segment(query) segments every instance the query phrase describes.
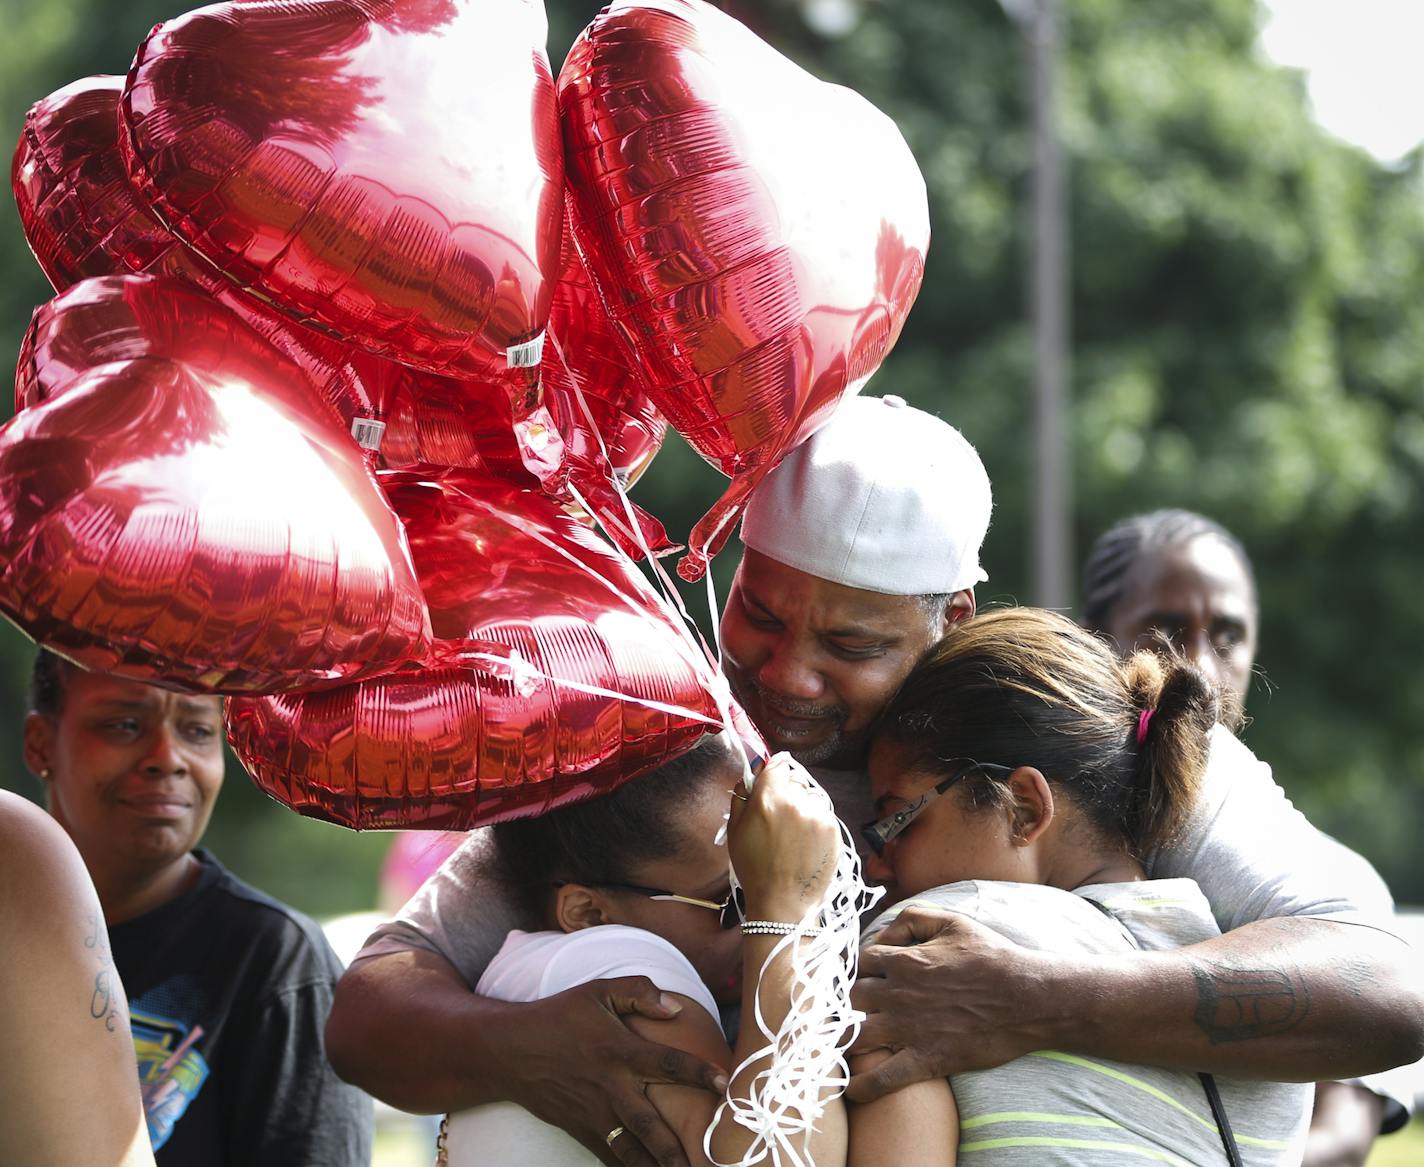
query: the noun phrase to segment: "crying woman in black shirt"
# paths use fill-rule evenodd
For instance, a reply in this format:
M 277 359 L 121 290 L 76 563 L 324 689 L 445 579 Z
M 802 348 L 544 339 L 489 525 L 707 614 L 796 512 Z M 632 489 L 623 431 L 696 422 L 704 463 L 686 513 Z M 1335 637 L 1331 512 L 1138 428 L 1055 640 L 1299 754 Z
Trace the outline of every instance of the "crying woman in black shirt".
M 146 1119 L 159 1167 L 265 1164 L 299 1167 L 349 1167 L 369 1163 L 372 1119 L 370 1098 L 338 1080 L 325 1059 L 321 1035 L 341 966 L 313 921 L 241 882 L 198 846 L 223 780 L 221 699 L 181 694 L 105 674 L 89 673 L 41 650 L 34 665 L 32 701 L 24 732 L 25 762 L 44 784 L 48 810 L 75 842 L 98 892 L 117 970 L 127 992 Z

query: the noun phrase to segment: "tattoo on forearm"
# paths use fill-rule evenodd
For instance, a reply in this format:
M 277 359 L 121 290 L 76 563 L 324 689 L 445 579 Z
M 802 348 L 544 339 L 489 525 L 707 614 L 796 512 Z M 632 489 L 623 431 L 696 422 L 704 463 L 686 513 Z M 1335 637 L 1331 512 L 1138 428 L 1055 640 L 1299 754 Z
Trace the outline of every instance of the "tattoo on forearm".
M 1198 1003 L 1194 1018 L 1213 1045 L 1276 1035 L 1290 1030 L 1304 1020 L 1310 1009 L 1310 991 L 1297 971 L 1288 967 L 1239 968 L 1216 962 L 1196 960 L 1191 963 L 1198 987 Z
M 102 917 L 97 914 L 91 914 L 88 921 L 88 927 L 83 945 L 94 952 L 99 966 L 95 976 L 89 1009 L 92 1018 L 102 1021 L 109 1032 L 114 1032 L 123 1015 L 124 1004 L 120 992 L 116 991 L 117 979 Z
M 823 855 L 816 869 L 803 879 L 801 885 L 802 898 L 809 896 L 813 888 L 817 887 L 821 881 L 821 875 L 830 860 L 828 856 Z

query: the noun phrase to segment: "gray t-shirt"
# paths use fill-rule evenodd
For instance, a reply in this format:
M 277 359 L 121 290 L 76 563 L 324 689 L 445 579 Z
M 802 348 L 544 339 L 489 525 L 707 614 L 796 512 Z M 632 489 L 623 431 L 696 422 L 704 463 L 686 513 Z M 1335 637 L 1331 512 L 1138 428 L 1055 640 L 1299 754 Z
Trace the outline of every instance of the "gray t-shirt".
M 1041 1049 L 994 1069 L 950 1076 L 959 1114 L 961 1154 L 974 1150 L 973 1162 L 988 1167 L 1153 1161 L 1215 1167 L 1226 1157 L 1202 1082 L 1194 1073 Z M 1154 951 L 1181 947 L 1220 935 L 1206 899 L 1191 879 L 1168 879 L 1080 887 L 1074 893 L 1040 885 L 970 881 L 930 890 L 885 912 L 866 930 L 867 942 L 907 906 L 924 905 L 964 914 L 1026 947 L 1062 952 L 1114 953 L 1135 948 Z M 1217 1075 L 1216 1084 L 1245 1165 L 1255 1167 L 1300 1161 L 1311 1112 L 1313 1086 L 1230 1079 Z
M 1200 797 L 1177 843 L 1149 857 L 1149 874 L 1154 878 L 1191 878 L 1199 885 L 1220 928 L 1225 932 L 1257 919 L 1309 915 L 1392 931 L 1392 900 L 1386 886 L 1366 860 L 1315 829 L 1291 804 L 1264 764 L 1222 726 L 1213 731 L 1209 761 Z M 445 958 L 471 986 L 476 984 L 512 929 L 537 930 L 543 923 L 526 917 L 498 876 L 492 839 L 487 831 L 475 831 L 393 919 L 377 928 L 352 963 L 405 950 L 428 950 Z M 869 814 L 868 783 L 840 772 L 820 775 L 854 836 Z

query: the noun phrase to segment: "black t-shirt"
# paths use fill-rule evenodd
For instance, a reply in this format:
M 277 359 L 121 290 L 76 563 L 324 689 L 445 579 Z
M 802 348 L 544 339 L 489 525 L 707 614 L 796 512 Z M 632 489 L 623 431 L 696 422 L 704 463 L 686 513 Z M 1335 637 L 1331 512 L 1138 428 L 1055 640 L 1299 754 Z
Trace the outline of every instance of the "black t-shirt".
M 315 922 L 241 882 L 203 851 L 197 853 L 202 869 L 195 884 L 177 899 L 110 930 L 113 957 L 128 996 L 149 1129 L 160 1167 L 365 1167 L 371 1155 L 372 1109 L 369 1097 L 338 1079 L 326 1060 L 321 1036 L 341 967 Z

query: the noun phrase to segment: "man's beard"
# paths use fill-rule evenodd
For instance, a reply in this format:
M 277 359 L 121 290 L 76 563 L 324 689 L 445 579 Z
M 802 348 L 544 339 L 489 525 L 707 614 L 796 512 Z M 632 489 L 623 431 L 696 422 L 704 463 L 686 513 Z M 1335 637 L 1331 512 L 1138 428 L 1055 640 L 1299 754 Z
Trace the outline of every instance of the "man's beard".
M 847 732 L 844 727 L 849 712 L 839 705 L 825 705 L 770 695 L 766 689 L 733 667 L 727 667 L 726 671 L 734 693 L 744 705 L 760 709 L 764 715 L 784 714 L 789 717 L 807 717 L 825 721 L 833 729 L 826 738 L 806 747 L 786 746 L 787 750 L 795 760 L 807 767 L 823 767 L 835 769 L 851 769 L 863 766 L 868 748 L 869 730 Z M 762 726 L 758 725 L 760 732 L 767 733 Z M 775 749 L 778 743 L 768 742 Z
M 868 752 L 870 734 L 868 729 L 848 733 L 840 726 L 831 737 L 806 750 L 789 750 L 794 759 L 808 768 L 818 767 L 831 770 L 855 770 L 864 768 Z

